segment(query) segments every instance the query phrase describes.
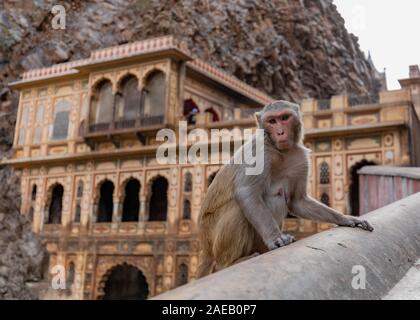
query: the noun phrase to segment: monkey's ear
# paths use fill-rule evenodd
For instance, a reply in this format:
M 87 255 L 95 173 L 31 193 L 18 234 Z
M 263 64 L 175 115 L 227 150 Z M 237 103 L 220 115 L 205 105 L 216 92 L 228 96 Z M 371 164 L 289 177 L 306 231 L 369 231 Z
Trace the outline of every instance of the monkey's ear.
M 256 112 L 255 114 L 255 118 L 257 125 L 257 126 L 261 128 L 262 127 L 261 118 L 261 112 Z

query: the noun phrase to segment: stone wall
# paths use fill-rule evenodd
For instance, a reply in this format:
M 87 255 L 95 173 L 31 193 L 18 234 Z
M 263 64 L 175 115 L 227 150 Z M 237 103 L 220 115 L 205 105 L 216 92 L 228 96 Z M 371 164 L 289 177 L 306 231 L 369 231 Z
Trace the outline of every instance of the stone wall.
M 368 212 L 379 208 L 418 192 L 420 192 L 420 168 L 416 167 L 402 167 L 380 166 L 366 166 L 358 171 L 359 179 L 360 214 L 364 214 Z

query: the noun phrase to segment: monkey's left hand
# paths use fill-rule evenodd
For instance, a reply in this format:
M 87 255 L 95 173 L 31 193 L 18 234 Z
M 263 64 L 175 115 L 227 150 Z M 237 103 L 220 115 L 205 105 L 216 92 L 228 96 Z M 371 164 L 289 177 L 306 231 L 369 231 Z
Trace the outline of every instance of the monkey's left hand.
M 366 230 L 372 232 L 374 229 L 369 222 L 365 220 L 361 220 L 357 218 L 353 217 L 346 217 L 346 218 L 343 223 L 338 224 L 341 226 L 346 226 L 355 228 L 356 227 L 363 228 L 361 229 Z

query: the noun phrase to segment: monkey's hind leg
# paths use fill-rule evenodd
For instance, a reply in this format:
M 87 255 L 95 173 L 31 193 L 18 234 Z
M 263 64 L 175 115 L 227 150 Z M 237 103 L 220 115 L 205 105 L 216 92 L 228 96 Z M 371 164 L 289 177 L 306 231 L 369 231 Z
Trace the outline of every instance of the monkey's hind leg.
M 215 272 L 215 262 L 211 256 L 202 251 L 200 255 L 200 261 L 198 269 L 198 278 L 201 278 L 214 272 Z
M 219 269 L 225 268 L 233 264 L 241 258 L 249 256 L 253 251 L 255 236 L 255 231 L 243 215 L 236 203 L 232 203 L 230 206 L 225 208 L 226 211 L 224 215 L 220 217 L 215 229 L 212 251 L 212 255 Z
M 198 274 L 198 278 L 200 278 L 215 272 L 216 267 L 216 263 L 212 251 L 213 242 L 212 240 L 213 236 L 212 235 L 213 230 L 218 217 L 217 213 L 212 213 L 210 214 L 204 214 L 199 217 L 199 233 L 201 249 L 200 254 L 199 261 Z
M 261 255 L 257 252 L 256 252 L 252 254 L 251 255 L 240 258 L 234 261 L 233 264 L 237 264 L 245 261 L 258 256 Z

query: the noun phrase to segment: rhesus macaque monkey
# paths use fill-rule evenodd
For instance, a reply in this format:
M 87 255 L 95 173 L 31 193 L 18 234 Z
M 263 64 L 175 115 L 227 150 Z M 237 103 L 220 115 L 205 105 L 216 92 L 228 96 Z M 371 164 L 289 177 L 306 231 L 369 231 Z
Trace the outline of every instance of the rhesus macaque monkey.
M 285 101 L 276 101 L 265 106 L 261 112 L 256 114 L 258 127 L 264 130 L 264 166 L 261 175 L 246 175 L 245 164 L 236 164 L 233 160 L 238 152 L 242 152 L 243 146 L 238 150 L 228 164 L 224 165 L 217 174 L 209 187 L 203 202 L 199 216 L 199 231 L 202 248 L 199 271 L 199 277 L 229 266 L 248 257 L 287 245 L 294 241 L 294 237 L 281 231 L 282 222 L 288 212 L 298 217 L 349 227 L 358 227 L 372 232 L 373 227 L 366 221 L 342 214 L 310 197 L 306 192 L 309 162 L 309 150 L 303 146 L 303 128 L 299 105 Z M 252 143 L 254 148 L 257 142 L 255 136 L 248 143 Z

